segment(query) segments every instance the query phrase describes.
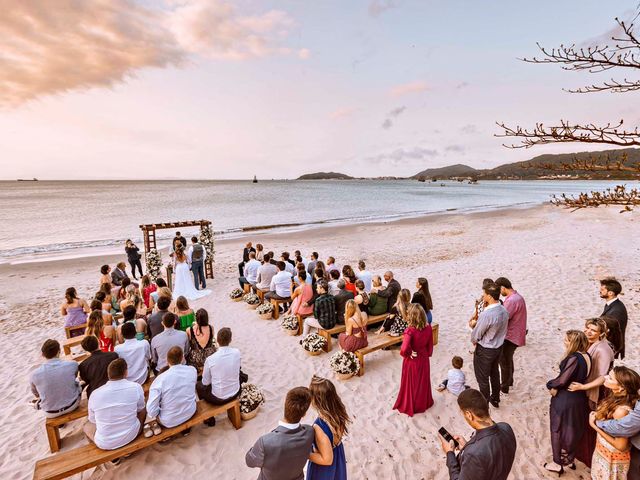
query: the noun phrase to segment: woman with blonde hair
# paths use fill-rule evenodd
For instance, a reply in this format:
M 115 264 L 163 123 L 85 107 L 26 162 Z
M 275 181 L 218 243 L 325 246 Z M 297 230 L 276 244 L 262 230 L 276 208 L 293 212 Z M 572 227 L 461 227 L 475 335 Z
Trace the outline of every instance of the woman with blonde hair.
M 551 396 L 550 407 L 550 430 L 553 462 L 544 464 L 544 469 L 561 474 L 567 466 L 574 469 L 575 465 L 574 461 L 580 441 L 586 429 L 589 411 L 587 397 L 584 391 L 574 391 L 569 388 L 573 382 L 583 383 L 588 376 L 591 366 L 591 359 L 587 351 L 589 343 L 584 332 L 577 330 L 569 330 L 565 333 L 564 342 L 565 351 L 559 366 L 560 372 L 557 377 L 547 382 L 546 386 Z
M 344 333 L 340 333 L 338 339 L 341 349 L 348 352 L 354 352 L 368 345 L 366 325 L 367 325 L 367 316 L 361 312 L 354 300 L 347 300 L 345 307 L 345 323 L 346 329 Z
M 85 332 L 85 336 L 93 336 L 97 338 L 100 350 L 104 352 L 113 352 L 116 342 L 116 330 L 110 325 L 104 325 L 102 313 L 100 310 L 95 310 L 90 314 Z
M 136 308 L 136 318 L 145 319 L 147 313 L 147 309 L 139 292 L 137 288 L 133 285 L 128 285 L 126 288 L 126 296 L 124 300 L 120 302 L 120 308 L 123 312 L 125 308 L 130 305 Z
M 395 304 L 391 308 L 391 310 L 387 318 L 377 332 L 379 334 L 388 331 L 390 336 L 399 336 L 403 334 L 408 325 L 405 319 L 406 319 L 407 311 L 410 304 L 411 294 L 408 289 L 401 289 L 399 293 Z
M 307 468 L 306 480 L 347 480 L 346 459 L 342 440 L 348 433 L 348 424 L 352 422 L 344 405 L 331 381 L 314 375 L 309 386 L 312 407 L 316 410 L 318 415 L 313 426 L 317 436 L 325 436 L 333 448 L 333 461 L 330 465 L 322 466 L 309 461 Z
M 430 358 L 433 352 L 433 334 L 431 326 L 427 322 L 427 317 L 423 308 L 418 304 L 410 304 L 407 308 L 406 317 L 408 326 L 405 332 L 400 352 L 403 359 L 402 374 L 400 388 L 397 399 L 393 408 L 409 416 L 426 411 L 434 404 L 431 388 L 430 373 Z

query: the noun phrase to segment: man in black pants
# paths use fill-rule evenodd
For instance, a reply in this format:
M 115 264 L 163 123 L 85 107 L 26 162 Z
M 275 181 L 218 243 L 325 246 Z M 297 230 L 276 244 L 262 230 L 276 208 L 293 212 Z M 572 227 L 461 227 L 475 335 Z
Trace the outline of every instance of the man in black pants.
M 628 314 L 625 306 L 618 297 L 622 289 L 621 285 L 613 276 L 600 280 L 600 297 L 606 301 L 604 309 L 601 316 L 607 316 L 617 320 L 620 328 L 622 338 L 621 345 L 621 350 L 617 352 L 615 358 L 625 359 L 625 334 L 628 321 Z
M 499 362 L 504 341 L 506 337 L 509 315 L 506 309 L 499 303 L 500 293 L 500 287 L 494 283 L 483 286 L 483 300 L 486 306 L 480 315 L 471 335 L 471 340 L 475 347 L 474 358 L 474 371 L 480 391 L 495 409 L 499 407 L 500 397 L 500 381 Z
M 131 267 L 133 279 L 137 279 L 136 274 L 136 266 L 138 270 L 141 278 L 143 275 L 141 261 L 141 254 L 139 253 L 139 249 L 130 239 L 126 241 L 125 251 L 127 255 L 128 261 Z
M 252 252 L 256 252 L 255 248 L 253 248 L 252 243 L 253 242 L 247 242 L 247 243 L 243 251 L 243 261 L 238 264 L 239 277 L 240 276 L 241 278 L 244 274 L 244 269 L 245 263 L 249 262 L 249 253 Z

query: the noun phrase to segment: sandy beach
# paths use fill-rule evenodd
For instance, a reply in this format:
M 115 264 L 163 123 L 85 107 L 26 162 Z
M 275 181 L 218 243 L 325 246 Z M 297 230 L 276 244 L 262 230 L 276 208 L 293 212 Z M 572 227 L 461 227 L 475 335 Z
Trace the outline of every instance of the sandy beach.
M 364 258 L 369 270 L 379 274 L 391 269 L 402 286 L 415 290 L 416 277 L 428 277 L 434 302 L 433 319 L 440 324 L 440 341 L 430 362 L 433 388 L 445 377 L 453 355 L 462 355 L 468 383 L 475 387 L 467 321 L 484 277 L 507 276 L 527 301 L 529 316 L 527 346 L 516 351 L 515 388 L 492 413 L 494 420 L 510 422 L 519 443 L 511 479 L 553 478 L 541 468 L 551 455 L 548 420 L 549 395 L 544 383 L 555 375 L 562 351 L 562 331 L 582 327 L 585 319 L 601 313 L 603 302 L 598 295 L 598 278 L 613 274 L 621 281 L 630 320 L 627 332 L 627 365 L 638 368 L 638 351 L 640 302 L 639 221 L 638 213 L 619 214 L 617 208 L 602 208 L 573 212 L 550 206 L 460 215 L 442 215 L 385 223 L 323 228 L 294 233 L 257 235 L 250 240 L 264 244 L 266 250 L 319 251 L 322 260 L 332 254 L 341 266 Z M 256 417 L 237 431 L 221 416 L 216 427 L 196 426 L 190 436 L 144 450 L 123 461 L 119 466 L 101 466 L 72 478 L 145 480 L 163 478 L 253 479 L 259 472 L 245 467 L 244 455 L 260 435 L 275 427 L 280 418 L 285 391 L 294 386 L 308 384 L 313 373 L 332 378 L 328 354 L 310 358 L 298 344 L 299 337 L 285 336 L 276 321 L 263 321 L 243 304 L 230 301 L 226 295 L 237 286 L 237 266 L 245 239 L 218 242 L 212 295 L 191 305 L 208 309 L 215 330 L 227 325 L 234 331 L 233 345 L 241 350 L 243 369 L 264 392 L 267 400 Z M 0 395 L 0 436 L 3 440 L 0 478 L 10 480 L 31 478 L 35 461 L 49 455 L 43 416 L 28 406 L 30 373 L 41 361 L 39 349 L 45 338 L 64 339 L 59 307 L 66 287 L 75 286 L 85 299 L 97 289 L 99 265 L 121 260 L 122 256 L 90 258 L 0 266 L 0 346 L 4 360 L 0 366 L 3 389 Z M 436 432 L 440 426 L 467 438 L 471 433 L 451 395 L 434 393 L 435 406 L 411 419 L 392 410 L 400 381 L 402 361 L 397 350 L 377 352 L 368 356 L 366 375 L 335 384 L 353 420 L 345 445 L 350 479 L 445 479 L 449 477 Z M 81 432 L 82 421 L 75 421 L 62 428 L 64 451 L 86 442 Z M 565 473 L 567 479 L 590 478 L 587 469 L 580 463 L 577 470 Z M 312 422 L 315 414 L 311 409 L 305 420 Z

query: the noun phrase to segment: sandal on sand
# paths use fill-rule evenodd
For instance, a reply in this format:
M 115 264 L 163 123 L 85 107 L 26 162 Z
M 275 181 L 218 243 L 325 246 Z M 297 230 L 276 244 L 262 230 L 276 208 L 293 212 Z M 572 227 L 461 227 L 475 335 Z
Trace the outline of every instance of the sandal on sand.
M 153 435 L 159 435 L 162 433 L 162 429 L 161 428 L 157 422 L 153 422 L 150 426 L 153 433 Z
M 145 438 L 149 438 L 153 436 L 154 434 L 153 432 L 150 424 L 145 424 L 143 428 L 143 435 Z

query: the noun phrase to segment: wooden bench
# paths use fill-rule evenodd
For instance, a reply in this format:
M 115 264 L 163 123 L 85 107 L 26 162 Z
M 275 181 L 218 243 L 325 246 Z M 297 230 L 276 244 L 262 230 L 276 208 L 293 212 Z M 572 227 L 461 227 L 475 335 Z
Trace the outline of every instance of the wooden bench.
M 161 434 L 146 438 L 141 434 L 132 442 L 116 450 L 101 450 L 93 444 L 86 445 L 64 452 L 56 454 L 35 463 L 33 480 L 55 480 L 62 479 L 120 457 L 134 453 L 175 435 L 222 413 L 226 412 L 230 421 L 236 429 L 241 428 L 240 404 L 238 398 L 221 406 L 215 406 L 207 403 L 203 400 L 197 401 L 197 410 L 193 417 L 186 422 L 176 427 L 163 429 Z
M 326 353 L 332 350 L 332 335 L 336 335 L 342 333 L 346 331 L 346 325 L 342 324 L 338 324 L 334 328 L 326 330 L 324 329 L 319 329 L 318 334 L 326 339 L 327 343 L 326 347 L 324 349 Z M 380 323 L 386 319 L 387 314 L 381 315 L 368 317 L 367 326 L 376 324 Z
M 247 283 L 246 282 L 243 286 L 243 293 L 246 294 L 251 292 L 251 285 Z
M 75 361 L 79 363 L 82 363 L 82 361 L 89 357 L 89 353 L 83 350 L 82 352 L 72 353 L 68 355 L 63 355 L 61 358 L 64 360 L 71 361 Z
M 46 431 L 51 453 L 54 453 L 60 450 L 62 441 L 60 437 L 60 428 L 65 424 L 71 421 L 86 417 L 88 414 L 88 402 L 87 398 L 83 398 L 78 408 L 75 410 L 58 417 L 52 418 L 46 418 L 45 425 Z M 156 377 L 151 377 L 142 385 L 146 397 L 152 382 Z
M 368 346 L 355 352 L 356 355 L 360 363 L 360 369 L 358 373 L 358 377 L 364 375 L 364 356 L 375 351 L 402 343 L 403 339 L 403 336 L 393 337 L 388 334 L 384 334 L 377 337 L 367 337 L 374 340 L 370 341 Z M 432 324 L 433 338 L 433 345 L 436 346 L 438 342 L 439 324 Z
M 85 336 L 86 335 L 83 335 L 79 336 L 68 338 L 63 341 L 61 345 L 65 354 L 70 356 L 71 352 L 71 348 L 80 345 Z
M 87 322 L 83 324 L 74 326 L 70 326 L 64 327 L 65 331 L 66 338 L 68 339 L 72 338 L 72 333 L 79 331 L 80 331 L 83 335 L 85 331 L 87 326 Z
M 270 303 L 274 306 L 273 315 L 273 319 L 277 320 L 278 319 L 280 314 L 279 309 L 280 304 L 289 304 L 293 301 L 290 298 L 286 299 L 276 299 L 272 298 L 271 300 L 270 298 Z

